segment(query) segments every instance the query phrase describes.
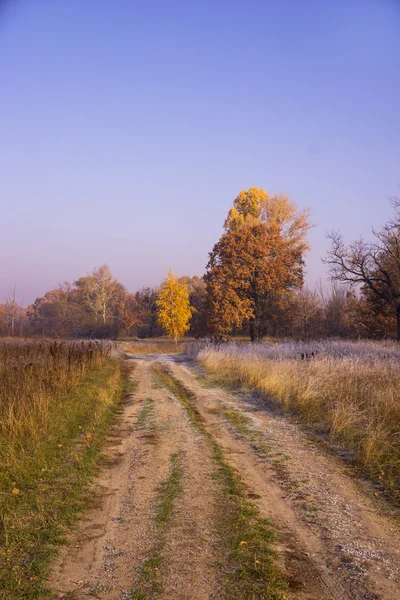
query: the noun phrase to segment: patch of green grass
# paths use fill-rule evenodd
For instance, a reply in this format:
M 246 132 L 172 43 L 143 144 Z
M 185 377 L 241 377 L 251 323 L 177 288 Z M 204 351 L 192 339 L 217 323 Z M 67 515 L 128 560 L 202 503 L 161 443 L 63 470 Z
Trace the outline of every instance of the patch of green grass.
M 224 407 L 220 415 L 231 425 L 232 425 L 235 431 L 246 437 L 252 436 L 252 431 L 250 426 L 250 422 L 247 416 L 240 412 L 236 410 L 229 409 L 226 407 Z
M 130 362 L 129 367 L 125 367 L 125 371 L 129 370 L 129 374 L 130 375 L 125 378 L 125 395 L 128 396 L 134 394 L 137 388 L 138 382 L 136 378 L 135 380 L 134 374 L 135 368 L 136 370 L 136 365 L 134 362 Z
M 174 501 L 181 489 L 181 481 L 183 476 L 182 459 L 182 453 L 175 453 L 170 456 L 171 470 L 168 479 L 160 485 L 159 496 L 156 511 L 155 521 L 157 525 L 161 525 L 167 523 L 171 517 Z
M 186 409 L 190 422 L 208 441 L 211 447 L 216 466 L 215 477 L 221 483 L 222 493 L 218 522 L 220 554 L 222 558 L 219 565 L 223 573 L 223 588 L 221 599 L 226 600 L 238 599 L 245 600 L 281 600 L 285 597 L 283 592 L 285 588 L 282 576 L 275 564 L 275 554 L 271 548 L 271 544 L 275 540 L 273 532 L 267 520 L 261 518 L 257 507 L 246 499 L 247 494 L 239 475 L 226 463 L 222 449 L 205 426 L 204 421 L 195 404 L 195 395 L 174 377 L 167 367 L 156 366 L 152 368 L 162 384 L 170 390 Z M 242 422 L 242 428 L 248 425 Z
M 50 562 L 57 550 L 57 546 L 65 541 L 65 526 L 72 524 L 90 500 L 88 485 L 95 472 L 107 428 L 123 397 L 127 375 L 120 360 L 108 358 L 65 394 L 63 401 L 49 408 L 48 426 L 43 428 L 34 442 L 25 443 L 22 439 L 16 451 L 19 455 L 18 468 L 12 467 L 2 469 L 0 480 L 0 595 L 1 600 L 33 600 L 44 594 L 44 583 L 48 573 Z
M 138 585 L 131 591 L 129 596 L 130 600 L 148 600 L 161 591 L 161 585 L 158 579 L 159 568 L 160 568 L 162 561 L 161 553 L 148 559 L 143 563 L 140 574 Z
M 150 557 L 142 565 L 139 576 L 139 580 L 136 586 L 130 593 L 130 600 L 148 600 L 161 591 L 161 585 L 158 579 L 159 569 L 163 560 L 162 552 L 165 544 L 166 534 L 166 529 L 171 517 L 175 500 L 181 490 L 183 473 L 182 460 L 183 453 L 173 453 L 170 458 L 170 472 L 168 478 L 160 484 L 156 503 L 155 518 L 155 522 L 158 528 L 158 539 Z
M 211 388 L 215 387 L 215 385 L 211 378 L 208 374 L 196 372 L 195 377 L 196 380 L 202 387 L 207 388 Z
M 154 422 L 154 402 L 151 397 L 147 397 L 144 402 L 144 403 L 137 416 L 135 423 L 138 428 L 143 429 L 147 431 L 153 431 L 155 427 Z
M 265 440 L 264 436 L 258 431 L 254 427 L 250 419 L 243 413 L 237 410 L 224 406 L 221 412 L 221 416 L 225 419 L 226 422 L 230 424 L 238 435 L 250 442 L 253 449 L 259 454 L 268 455 L 271 453 L 271 449 Z

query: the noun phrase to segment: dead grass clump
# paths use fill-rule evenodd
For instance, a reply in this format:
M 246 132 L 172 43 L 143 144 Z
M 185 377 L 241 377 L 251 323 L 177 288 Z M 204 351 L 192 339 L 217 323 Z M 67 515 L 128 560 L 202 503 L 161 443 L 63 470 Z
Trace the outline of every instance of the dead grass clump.
M 251 348 L 237 348 L 233 345 L 222 346 L 218 349 L 208 347 L 201 349 L 198 358 L 202 365 L 219 380 L 232 385 L 255 389 L 277 402 L 284 410 L 300 414 L 303 421 L 320 432 L 328 434 L 331 440 L 350 450 L 358 463 L 371 476 L 377 479 L 396 495 L 400 493 L 400 366 L 397 348 L 380 347 L 376 342 L 376 353 L 372 352 L 373 344 L 369 343 L 368 352 L 363 352 L 353 343 L 354 351 L 352 355 L 350 343 L 346 343 L 346 353 L 339 355 L 337 344 L 333 346 L 333 354 L 329 356 L 329 345 L 324 342 L 324 352 L 316 353 L 311 360 L 301 360 L 302 355 L 284 352 L 277 356 L 275 349 L 271 358 L 262 346 Z

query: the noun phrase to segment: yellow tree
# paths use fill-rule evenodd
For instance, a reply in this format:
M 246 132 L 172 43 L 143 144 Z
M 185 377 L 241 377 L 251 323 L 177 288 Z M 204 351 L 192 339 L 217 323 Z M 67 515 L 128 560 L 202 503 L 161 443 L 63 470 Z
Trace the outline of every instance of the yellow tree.
M 163 327 L 169 337 L 173 337 L 176 343 L 189 328 L 189 322 L 194 309 L 190 305 L 188 288 L 186 284 L 179 281 L 170 268 L 167 277 L 161 285 L 157 301 L 158 320 L 159 324 Z

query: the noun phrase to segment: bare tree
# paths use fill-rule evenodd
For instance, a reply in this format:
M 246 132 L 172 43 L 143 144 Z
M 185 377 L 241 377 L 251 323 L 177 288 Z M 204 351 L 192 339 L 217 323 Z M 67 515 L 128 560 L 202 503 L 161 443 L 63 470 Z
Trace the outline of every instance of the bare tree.
M 7 321 L 7 325 L 9 329 L 11 336 L 15 335 L 17 317 L 21 307 L 16 299 L 16 290 L 15 286 L 10 289 L 5 299 L 5 312 Z
M 400 344 L 400 200 L 392 201 L 395 211 L 394 218 L 383 226 L 381 231 L 373 230 L 374 240 L 369 243 L 361 239 L 346 246 L 340 233 L 335 231 L 327 236 L 331 242 L 331 248 L 323 261 L 330 266 L 331 279 L 338 281 L 353 284 L 359 284 L 364 295 L 374 294 L 390 306 L 396 316 L 397 322 L 397 340 Z
M 83 301 L 89 311 L 104 324 L 106 323 L 109 318 L 116 299 L 117 294 L 123 289 L 122 285 L 117 282 L 113 277 L 108 266 L 104 265 L 93 271 L 89 276 L 80 278 L 76 283 L 77 288 L 81 291 Z

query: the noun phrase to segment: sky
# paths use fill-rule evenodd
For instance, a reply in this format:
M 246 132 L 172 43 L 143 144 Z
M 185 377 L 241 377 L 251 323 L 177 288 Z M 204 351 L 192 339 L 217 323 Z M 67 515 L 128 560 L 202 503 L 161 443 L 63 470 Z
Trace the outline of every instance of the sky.
M 67 0 L 0 0 L 0 302 L 13 285 L 24 306 L 64 281 L 73 281 L 106 262 L 129 291 L 159 284 L 170 267 L 179 275 L 203 275 L 210 251 L 220 237 L 227 212 L 241 189 L 262 187 L 271 194 L 285 193 L 302 208 L 310 205 L 314 226 L 309 235 L 312 249 L 307 259 L 307 283 L 312 289 L 318 279 L 327 277 L 321 259 L 328 247 L 326 233 L 339 229 L 347 240 L 371 236 L 371 226 L 379 227 L 392 215 L 389 198 L 400 194 L 400 0 L 114 0 Z

